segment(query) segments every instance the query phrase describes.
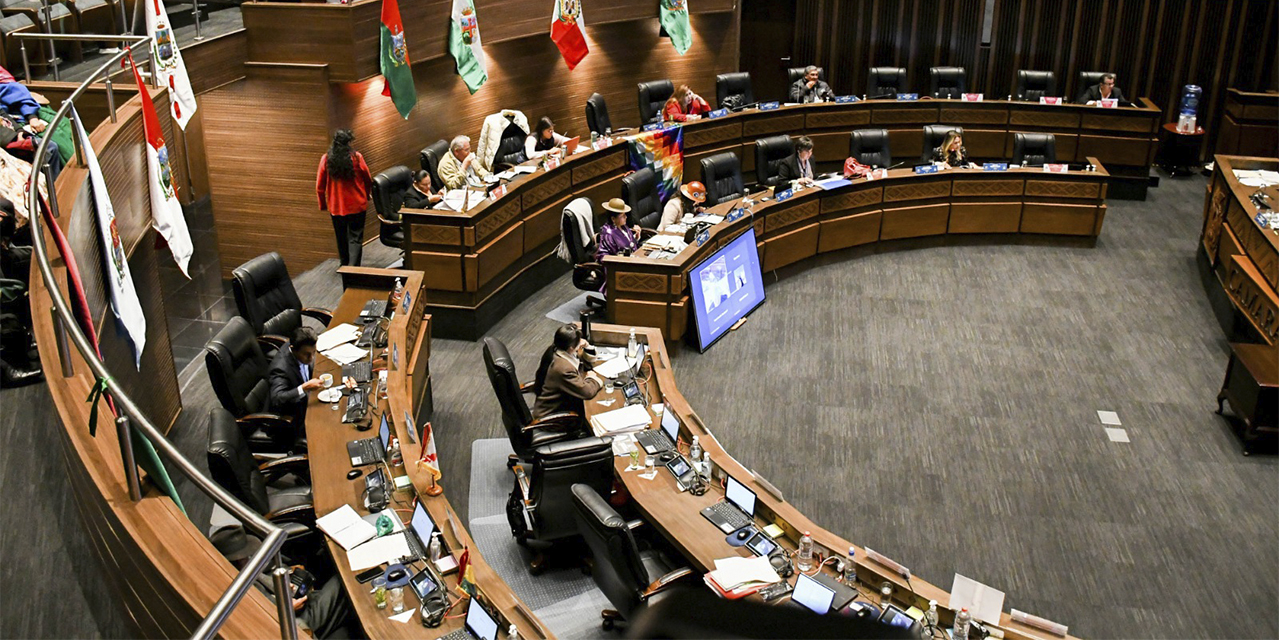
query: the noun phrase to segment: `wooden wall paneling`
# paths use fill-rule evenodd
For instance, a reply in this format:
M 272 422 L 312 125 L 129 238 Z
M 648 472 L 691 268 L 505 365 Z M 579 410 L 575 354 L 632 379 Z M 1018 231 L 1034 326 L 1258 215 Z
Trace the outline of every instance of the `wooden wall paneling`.
M 1026 202 L 1023 207 L 1020 231 L 1023 233 L 1077 235 L 1088 236 L 1094 233 L 1096 217 L 1099 209 L 1096 204 L 1071 204 Z
M 917 237 L 943 234 L 947 232 L 950 205 L 945 203 L 920 205 L 884 209 L 880 237 L 883 240 Z
M 221 86 L 245 77 L 245 64 L 248 60 L 248 30 L 242 29 L 233 32 L 201 40 L 183 47 L 182 51 L 184 62 L 188 68 L 193 90 L 198 96 Z

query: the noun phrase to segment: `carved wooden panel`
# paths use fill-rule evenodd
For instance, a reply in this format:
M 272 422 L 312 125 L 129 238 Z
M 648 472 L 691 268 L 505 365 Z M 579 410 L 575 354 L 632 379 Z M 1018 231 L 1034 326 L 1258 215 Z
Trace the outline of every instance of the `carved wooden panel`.
M 1069 128 L 1077 128 L 1081 122 L 1078 112 L 1066 110 L 1059 111 L 1046 108 L 1047 109 L 1024 110 L 1012 109 L 1009 115 L 1009 125 L 1014 126 Z
M 1100 184 L 1096 182 L 1028 180 L 1026 184 L 1026 195 L 1047 197 L 1093 199 L 1098 199 Z
M 475 224 L 477 241 L 483 241 L 518 215 L 521 211 L 521 203 L 514 199 L 509 199 L 495 207 L 491 208 L 486 216 Z M 564 177 L 566 183 L 568 178 L 567 173 Z
M 1276 287 L 1277 249 L 1264 232 L 1256 223 L 1252 217 L 1252 211 L 1246 211 L 1235 197 L 1227 201 L 1226 224 L 1239 240 L 1242 250 L 1251 260 L 1272 288 Z
M 787 115 L 760 116 L 743 123 L 743 136 L 757 136 L 781 132 L 789 132 L 803 130 L 805 117 L 803 113 L 794 113 Z
M 864 107 L 844 110 L 825 111 L 807 114 L 806 125 L 808 129 L 831 128 L 837 127 L 846 128 L 870 124 L 870 110 Z
M 1137 117 L 1125 115 L 1102 113 L 1086 113 L 1081 116 L 1081 128 L 1146 133 L 1152 132 L 1157 120 L 1149 117 Z
M 1153 137 L 1134 138 L 1103 134 L 1104 135 L 1078 135 L 1076 154 L 1077 162 L 1087 157 L 1096 157 L 1106 166 L 1116 165 L 1127 166 L 1148 166 L 1156 148 L 1157 140 Z
M 941 108 L 938 122 L 944 123 L 969 124 L 1007 124 L 1009 115 L 1007 110 L 995 108 L 985 109 Z
M 1234 256 L 1228 263 L 1225 285 L 1226 291 L 1233 302 L 1270 345 L 1277 345 L 1277 296 L 1274 289 L 1269 289 L 1261 276 L 1249 261 L 1242 256 Z
M 951 181 L 942 180 L 932 182 L 914 183 L 886 186 L 884 190 L 884 203 L 892 202 L 945 197 L 951 194 Z
M 819 211 L 819 201 L 811 200 L 801 205 L 779 210 L 772 208 L 768 211 L 765 217 L 765 231 L 769 233 L 788 226 L 817 216 Z
M 524 228 L 522 223 L 518 223 L 495 238 L 491 243 L 477 250 L 476 257 L 476 266 L 478 279 L 477 288 L 482 287 L 506 268 L 522 257 L 523 253 L 523 234 Z
M 742 133 L 742 120 L 735 120 L 730 122 L 714 124 L 710 120 L 704 124 L 696 123 L 688 128 L 684 134 L 684 145 L 686 149 L 710 145 L 739 138 Z
M 1202 242 L 1212 266 L 1216 263 L 1216 257 L 1213 248 L 1217 246 L 1225 215 L 1227 190 L 1220 173 L 1216 173 L 1212 189 L 1206 200 L 1205 225 L 1202 234 Z
M 872 122 L 879 124 L 928 124 L 937 122 L 938 112 L 936 108 L 873 108 Z
M 535 206 L 541 202 L 569 188 L 571 180 L 570 171 L 560 171 L 548 176 L 539 184 L 525 191 L 522 197 L 523 206 L 527 209 Z
M 821 200 L 821 210 L 824 214 L 832 212 L 878 204 L 882 201 L 883 187 L 876 186 L 872 188 L 864 188 L 845 192 Z
M 630 292 L 652 294 L 665 294 L 668 288 L 667 277 L 661 274 L 653 273 L 644 273 L 627 272 L 618 273 L 614 279 L 614 291 L 621 292 Z
M 408 225 L 410 232 L 410 239 L 413 245 L 442 245 L 461 246 L 462 242 L 461 228 L 452 226 L 428 224 L 412 224 Z
M 953 182 L 952 194 L 956 196 L 978 196 L 1001 196 L 1022 195 L 1024 187 L 1023 181 L 1016 179 L 1003 179 L 1001 180 L 957 180 Z
M 612 171 L 624 168 L 626 154 L 625 150 L 610 149 L 604 152 L 600 158 L 580 163 L 571 168 L 573 185 L 579 184 Z

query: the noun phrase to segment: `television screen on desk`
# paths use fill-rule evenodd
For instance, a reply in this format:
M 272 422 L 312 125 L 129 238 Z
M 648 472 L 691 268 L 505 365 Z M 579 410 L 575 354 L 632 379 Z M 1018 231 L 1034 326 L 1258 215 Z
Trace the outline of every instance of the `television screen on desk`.
M 748 226 L 748 230 L 692 269 L 690 278 L 699 351 L 704 351 L 720 338 L 739 320 L 752 312 L 764 302 L 765 298 L 754 229 Z

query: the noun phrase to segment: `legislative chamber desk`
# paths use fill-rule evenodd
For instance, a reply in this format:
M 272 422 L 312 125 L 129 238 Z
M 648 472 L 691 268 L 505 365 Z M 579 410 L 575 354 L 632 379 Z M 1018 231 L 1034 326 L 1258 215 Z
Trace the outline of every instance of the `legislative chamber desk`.
M 752 553 L 744 547 L 731 547 L 725 540 L 725 535 L 699 513 L 702 509 L 723 499 L 722 478 L 726 472 L 756 493 L 756 525 L 776 524 L 784 531 L 784 538 L 774 540 L 793 552 L 802 532 L 810 532 L 821 555 L 847 557 L 848 548 L 855 546 L 860 597 L 862 601 L 878 602 L 880 585 L 887 581 L 893 585 L 893 601 L 904 609 L 914 606 L 926 611 L 929 600 L 937 600 L 942 625 L 949 629 L 953 613 L 949 608 L 950 593 L 915 576 L 909 583 L 892 570 L 868 558 L 865 549 L 822 528 L 784 500 L 772 486 L 739 463 L 722 446 L 676 388 L 674 375 L 660 330 L 650 328 L 636 328 L 637 341 L 648 345 L 650 360 L 641 375 L 649 403 L 662 403 L 681 420 L 679 451 L 687 456 L 690 439 L 695 435 L 714 465 L 711 487 L 702 497 L 679 492 L 670 473 L 659 466 L 656 478 L 646 481 L 637 471 L 627 471 L 628 457 L 615 458 L 616 472 L 643 518 L 679 551 L 696 573 L 690 584 L 702 589 L 701 573 L 715 569 L 714 560 L 733 556 L 750 557 Z M 592 341 L 601 345 L 626 345 L 630 328 L 617 325 L 592 324 Z M 999 625 L 1008 639 L 1056 637 L 1013 620 L 1003 611 Z M 610 387 L 584 406 L 588 417 L 621 407 L 621 400 L 602 406 L 599 401 L 620 400 L 622 391 Z M 651 428 L 658 428 L 662 419 L 655 417 Z M 909 567 L 910 558 L 895 558 Z M 822 568 L 837 577 L 831 565 Z
M 839 163 L 847 157 L 851 129 L 887 128 L 894 161 L 918 164 L 923 144 L 923 124 L 950 124 L 964 128 L 966 147 L 974 160 L 1003 160 L 1012 156 L 1013 132 L 1054 133 L 1058 162 L 1084 163 L 1090 157 L 1106 167 L 1113 196 L 1145 197 L 1149 168 L 1156 154 L 1161 113 L 1148 99 L 1141 97 L 1136 106 L 1111 109 L 1079 105 L 1042 105 L 1030 102 L 930 100 L 906 101 L 884 100 L 787 106 L 765 111 L 753 109 L 683 125 L 684 181 L 701 180 L 700 159 L 720 152 L 737 152 L 747 184 L 754 182 L 755 140 L 781 134 L 813 138 L 817 163 Z M 524 299 L 523 292 L 541 286 L 566 270 L 565 264 L 548 258 L 559 241 L 562 208 L 573 198 L 586 196 L 598 203 L 621 194 L 621 178 L 630 171 L 624 139 L 616 136 L 611 146 L 575 154 L 550 171 L 541 168 L 510 183 L 506 194 L 492 201 L 476 196 L 482 203 L 463 212 L 403 209 L 405 268 L 426 273 L 428 308 L 436 319 L 436 336 L 475 339 Z M 589 146 L 589 131 L 569 132 L 582 135 L 583 146 Z
M 498 614 L 503 636 L 509 624 L 515 624 L 524 638 L 551 638 L 509 587 L 485 561 L 445 495 L 429 496 L 430 476 L 414 464 L 421 454 L 421 446 L 410 439 L 403 416 L 407 412 L 420 418 L 414 422 L 419 430 L 428 416 L 417 410 L 431 399 L 429 367 L 431 316 L 424 314 L 423 275 L 419 272 L 345 267 L 340 270 L 345 290 L 331 320 L 334 326 L 346 321 L 358 325 L 357 317 L 367 300 L 385 300 L 397 277 L 404 279 L 409 305 L 408 313 L 399 308 L 389 324 L 386 361 L 375 363 L 374 370 L 389 366 L 387 398 L 371 404 L 372 430 L 361 431 L 341 422 L 347 401 L 341 401 L 342 410 L 335 411 L 312 395 L 306 426 L 315 512 L 323 516 L 347 503 L 363 516 L 368 513 L 363 504 L 364 476 L 350 481 L 345 476 L 352 469 L 346 447 L 348 441 L 376 436 L 378 420 L 384 411 L 388 412 L 406 464 L 401 468 L 382 467 L 394 476 L 408 475 L 413 481 L 413 490 L 393 491 L 388 508 L 396 510 L 403 522 L 408 520 L 415 499 L 421 500 L 439 529 L 450 552 L 458 559 L 465 548 L 470 548 L 470 560 L 482 600 Z M 416 612 L 407 624 L 388 619 L 389 610 L 375 609 L 367 584 L 359 584 L 350 568 L 345 550 L 325 535 L 329 551 L 366 633 L 372 638 L 435 638 L 462 627 L 466 603 L 456 605 L 442 626 L 431 630 L 422 626 L 417 609 L 419 602 L 410 588 L 405 587 L 405 609 Z M 341 367 L 318 355 L 315 374 L 333 373 L 336 387 L 341 379 Z M 440 583 L 456 601 L 457 572 Z M 458 437 L 453 425 L 437 427 L 436 438 Z M 423 562 L 416 562 L 410 572 L 421 569 Z M 375 467 L 360 467 L 366 473 Z
M 695 241 L 671 259 L 650 258 L 644 249 L 631 256 L 606 256 L 603 261 L 607 272 L 608 315 L 615 324 L 659 327 L 670 340 L 685 335 L 690 301 L 689 271 L 754 224 L 762 271 L 767 272 L 821 253 L 880 242 L 920 237 L 983 234 L 1072 236 L 1095 240 L 1100 233 L 1106 212 L 1109 169 L 1098 166 L 1097 170 L 1050 173 L 1034 167 L 987 172 L 980 169 L 951 169 L 929 174 L 916 174 L 910 169 L 896 169 L 877 180 L 855 179 L 852 184 L 827 191 L 810 186 L 781 203 L 773 199 L 755 204 L 754 213 L 711 227 L 708 240 L 700 247 Z M 726 215 L 739 204 L 735 200 L 709 209 L 710 213 Z M 1093 157 L 1085 161 L 1100 164 Z

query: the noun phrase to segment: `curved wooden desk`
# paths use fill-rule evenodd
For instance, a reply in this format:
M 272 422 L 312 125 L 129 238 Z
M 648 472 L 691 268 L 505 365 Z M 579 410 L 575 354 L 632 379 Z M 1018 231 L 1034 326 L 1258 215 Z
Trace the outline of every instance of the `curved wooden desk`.
M 1258 211 L 1250 197 L 1257 189 L 1241 184 L 1233 171 L 1260 169 L 1276 171 L 1280 166 L 1276 158 L 1245 157 L 1216 155 L 1213 178 L 1207 188 L 1199 258 L 1202 265 L 1212 271 L 1239 320 L 1234 327 L 1226 327 L 1229 337 L 1243 341 L 1261 340 L 1273 347 L 1277 346 L 1277 274 L 1278 236 L 1276 231 L 1262 226 L 1256 219 Z M 1280 198 L 1280 193 L 1274 185 L 1263 190 L 1270 196 L 1273 207 Z
M 951 124 L 965 128 L 965 143 L 974 159 L 1005 159 L 1012 154 L 1013 132 L 1053 133 L 1057 140 L 1057 156 L 1061 162 L 1083 162 L 1090 158 L 1107 167 L 1106 184 L 1145 198 L 1146 175 L 1157 148 L 1160 111 L 1145 97 L 1134 107 L 1107 109 L 1077 105 L 1050 105 L 1005 101 L 966 102 L 947 100 L 894 101 L 885 100 L 788 106 L 766 111 L 751 110 L 684 124 L 684 181 L 701 179 L 698 159 L 728 150 L 739 154 L 747 183 L 754 182 L 755 140 L 774 135 L 810 135 L 818 162 L 842 162 L 847 156 L 850 130 L 864 128 L 888 128 L 893 157 L 912 165 L 919 161 L 925 124 Z M 611 147 L 576 154 L 551 171 L 539 169 L 511 184 L 507 194 L 493 201 L 485 200 L 464 213 L 403 209 L 405 268 L 426 272 L 428 307 L 437 320 L 437 335 L 475 339 L 523 299 L 523 291 L 544 284 L 564 271 L 567 266 L 555 260 L 545 261 L 559 241 L 562 209 L 572 198 L 586 196 L 597 202 L 620 195 L 622 178 L 630 169 L 623 139 L 617 138 Z
M 769 271 L 822 253 L 885 241 L 928 236 L 976 234 L 1066 235 L 1097 239 L 1107 210 L 1108 171 L 1100 167 L 1094 172 L 1047 173 L 1039 169 L 1013 169 L 999 173 L 968 169 L 953 169 L 931 174 L 915 174 L 909 168 L 890 171 L 887 178 L 871 181 L 860 179 L 832 191 L 809 188 L 780 203 L 772 200 L 756 205 L 754 215 L 713 226 L 708 242 L 700 247 L 693 243 L 672 259 L 653 259 L 639 253 L 629 257 L 609 256 L 603 260 L 608 274 L 608 311 L 610 320 L 618 324 L 659 327 L 670 340 L 685 335 L 689 308 L 689 271 L 754 223 L 762 270 Z M 709 212 L 724 215 L 737 205 L 735 201 L 711 208 Z

